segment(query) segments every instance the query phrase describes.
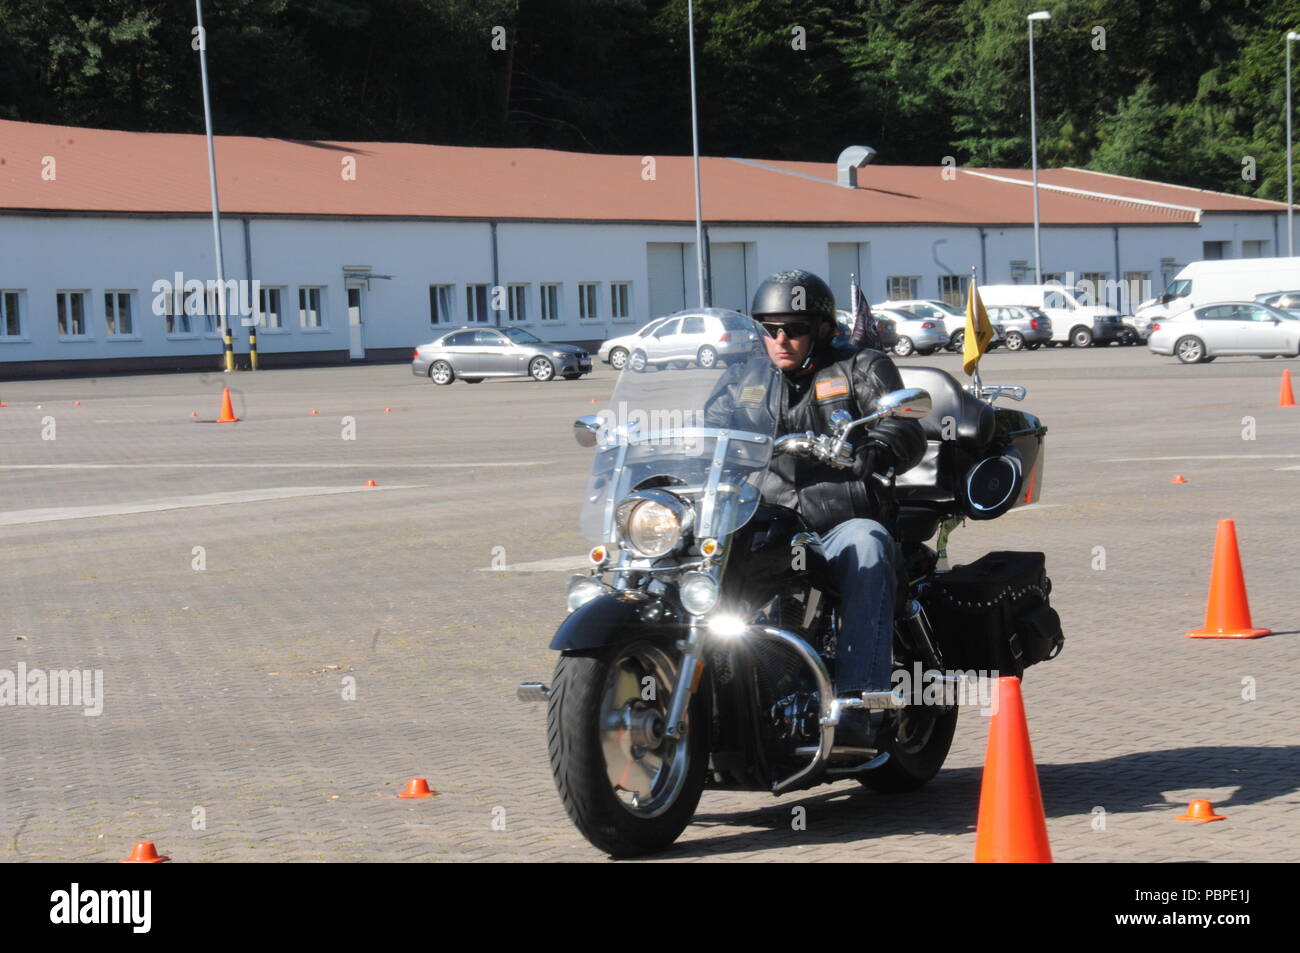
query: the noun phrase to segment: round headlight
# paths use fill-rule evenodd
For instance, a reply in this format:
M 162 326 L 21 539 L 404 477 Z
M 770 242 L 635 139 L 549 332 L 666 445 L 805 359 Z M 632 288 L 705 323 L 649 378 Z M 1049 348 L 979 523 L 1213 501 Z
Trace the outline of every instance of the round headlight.
M 669 507 L 651 500 L 644 500 L 633 508 L 627 518 L 625 531 L 628 542 L 638 551 L 646 556 L 653 557 L 665 555 L 673 549 L 681 538 L 682 528 L 678 515 Z
M 707 614 L 716 606 L 718 599 L 718 586 L 713 578 L 703 573 L 691 572 L 683 575 L 679 590 L 679 597 L 684 608 L 692 615 L 698 616 Z

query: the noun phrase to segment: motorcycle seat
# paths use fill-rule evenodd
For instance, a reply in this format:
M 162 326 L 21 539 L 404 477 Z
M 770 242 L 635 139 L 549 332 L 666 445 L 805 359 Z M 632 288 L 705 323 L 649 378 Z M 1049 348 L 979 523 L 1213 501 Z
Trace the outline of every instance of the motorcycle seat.
M 978 457 L 993 440 L 995 433 L 995 414 L 992 406 L 966 392 L 952 376 L 939 368 L 920 366 L 900 366 L 899 371 L 906 388 L 923 388 L 931 394 L 932 412 L 919 421 L 927 439 L 931 441 L 955 440 L 958 447 L 972 456 Z M 945 420 L 951 418 L 955 426 L 945 435 Z

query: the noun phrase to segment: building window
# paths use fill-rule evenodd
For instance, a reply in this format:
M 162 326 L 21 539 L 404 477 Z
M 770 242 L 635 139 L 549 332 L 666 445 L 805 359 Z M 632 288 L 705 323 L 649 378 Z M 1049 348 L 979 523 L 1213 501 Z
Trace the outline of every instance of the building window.
M 322 299 L 322 289 L 318 287 L 299 287 L 299 310 L 300 328 L 317 329 L 323 328 Z
M 1125 307 L 1121 313 L 1131 314 L 1141 302 L 1153 297 L 1154 293 L 1151 287 L 1150 272 L 1146 271 L 1125 271 L 1123 275 L 1123 292 Z
M 966 290 L 969 280 L 969 275 L 944 275 L 939 277 L 939 293 L 942 300 L 947 304 L 958 307 L 964 307 L 967 294 Z
M 1207 241 L 1203 243 L 1203 260 L 1222 260 L 1229 257 L 1229 250 L 1230 242 L 1226 241 Z
M 454 285 L 431 285 L 429 289 L 431 324 L 435 325 L 453 322 L 453 308 L 452 303 L 453 299 Z
M 1083 297 L 1085 304 L 1093 306 L 1107 305 L 1116 308 L 1118 303 L 1110 300 L 1113 295 L 1113 291 L 1107 287 L 1107 272 L 1084 272 L 1076 284 L 1076 289 Z
M 1042 284 L 1051 284 L 1064 285 L 1064 273 L 1042 272 Z
M 485 284 L 473 284 L 466 287 L 466 309 L 467 321 L 471 323 L 488 323 L 488 292 L 489 286 Z
M 598 306 L 598 296 L 599 282 L 580 282 L 578 287 L 579 293 L 579 319 L 594 319 L 599 317 Z
M 508 321 L 513 322 L 523 322 L 527 320 L 527 308 L 528 284 L 513 284 L 508 286 Z
M 259 288 L 259 306 L 260 313 L 259 326 L 267 330 L 284 330 L 282 314 L 282 288 Z
M 557 283 L 544 283 L 540 286 L 541 304 L 541 321 L 558 321 L 560 317 L 560 293 L 561 285 Z
M 1011 282 L 1014 284 L 1022 284 L 1031 274 L 1027 260 L 1012 260 L 1010 263 L 1010 270 Z
M 58 329 L 60 337 L 89 337 L 85 313 L 87 291 L 59 291 L 57 295 L 57 311 Z
M 910 300 L 918 297 L 919 276 L 889 276 L 886 280 L 886 288 L 887 300 Z
M 22 337 L 22 324 L 20 306 L 20 292 L 16 290 L 0 290 L 0 339 Z
M 182 289 L 175 289 L 169 293 L 165 292 L 159 293 L 155 300 L 154 308 L 156 313 L 164 317 L 166 334 L 170 336 L 189 336 L 193 333 L 190 317 L 186 310 L 186 295 Z
M 1263 240 L 1247 240 L 1242 242 L 1242 258 L 1261 258 L 1266 256 L 1267 246 L 1267 242 Z
M 611 302 L 610 314 L 612 319 L 625 319 L 629 317 L 630 282 L 622 281 L 610 282 Z
M 130 336 L 134 335 L 132 301 L 132 293 L 127 291 L 109 291 L 104 294 L 106 326 L 109 336 Z

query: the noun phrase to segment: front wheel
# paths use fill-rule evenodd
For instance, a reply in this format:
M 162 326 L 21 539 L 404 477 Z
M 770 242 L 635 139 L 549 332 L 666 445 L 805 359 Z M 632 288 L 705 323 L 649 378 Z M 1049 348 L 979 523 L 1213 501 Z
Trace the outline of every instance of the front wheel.
M 894 346 L 893 351 L 897 356 L 904 357 L 911 355 L 915 349 L 912 339 L 902 335 Z
M 553 773 L 562 802 L 573 823 L 594 846 L 618 858 L 659 851 L 671 845 L 691 821 L 705 784 L 707 761 L 707 711 L 704 692 L 695 694 L 684 718 L 685 732 L 676 741 L 664 732 L 680 665 L 680 654 L 654 641 L 639 640 L 585 654 L 563 654 L 556 667 L 548 709 L 548 745 Z
M 547 359 L 543 357 L 537 357 L 529 364 L 529 374 L 535 381 L 544 382 L 551 380 L 555 375 L 555 369 L 553 364 Z
M 648 369 L 647 357 L 644 351 L 636 350 L 630 356 L 627 361 L 627 366 L 634 372 L 644 372 Z
M 618 370 L 622 370 L 627 363 L 628 359 L 628 351 L 622 348 L 616 348 L 609 354 L 609 361 L 613 369 Z
M 891 755 L 886 763 L 860 779 L 863 784 L 876 791 L 884 793 L 897 793 L 917 790 L 936 775 L 947 757 L 954 736 L 958 713 L 958 707 L 940 708 L 936 706 L 918 705 L 904 708 L 893 737 L 882 748 Z

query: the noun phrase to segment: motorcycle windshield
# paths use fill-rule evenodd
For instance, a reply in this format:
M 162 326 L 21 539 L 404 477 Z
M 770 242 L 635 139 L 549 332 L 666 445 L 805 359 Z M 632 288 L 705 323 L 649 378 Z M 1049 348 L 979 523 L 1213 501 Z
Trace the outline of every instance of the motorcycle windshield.
M 726 536 L 745 524 L 757 508 L 762 480 L 769 464 L 780 415 L 781 374 L 768 357 L 760 325 L 736 314 L 727 340 L 701 354 L 695 351 L 680 360 L 649 361 L 623 369 L 608 406 L 596 413 L 600 424 L 592 469 L 587 484 L 581 516 L 581 531 L 593 542 L 617 542 L 616 504 L 636 490 L 657 487 L 679 496 L 693 507 L 693 534 L 696 539 Z

